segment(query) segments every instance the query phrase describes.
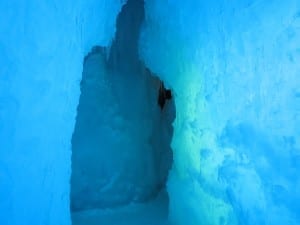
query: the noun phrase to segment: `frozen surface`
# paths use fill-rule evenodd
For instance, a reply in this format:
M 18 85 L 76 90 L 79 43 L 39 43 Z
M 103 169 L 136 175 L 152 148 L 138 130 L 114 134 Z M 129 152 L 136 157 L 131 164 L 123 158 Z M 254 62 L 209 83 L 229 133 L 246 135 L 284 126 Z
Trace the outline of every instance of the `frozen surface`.
M 97 47 L 86 59 L 84 66 L 80 100 L 75 129 L 72 140 L 72 168 L 71 191 L 71 206 L 73 211 L 95 208 L 115 207 L 133 202 L 141 202 L 153 197 L 165 184 L 172 160 L 172 155 L 170 144 L 173 130 L 171 125 L 174 118 L 174 105 L 169 101 L 162 113 L 157 104 L 157 96 L 159 85 L 159 80 L 155 78 L 144 68 L 138 74 L 114 73 L 108 68 L 104 48 Z
M 216 225 L 231 224 L 298 225 L 300 220 L 300 178 L 299 174 L 300 164 L 300 73 L 299 55 L 300 37 L 300 2 L 296 0 L 280 1 L 228 1 L 170 1 L 146 0 L 146 19 L 141 40 L 141 54 L 148 67 L 162 78 L 175 91 L 176 116 L 172 146 L 174 153 L 174 165 L 168 183 L 168 191 L 170 195 L 170 218 L 174 224 Z
M 70 188 L 69 182 L 71 169 L 71 136 L 74 129 L 76 110 L 79 97 L 79 84 L 82 73 L 82 61 L 88 49 L 97 44 L 105 46 L 109 45 L 114 34 L 116 17 L 121 7 L 122 1 L 107 0 L 95 1 L 46 1 L 32 0 L 28 1 L 18 0 L 6 1 L 0 0 L 0 7 L 0 213 L 0 225 L 66 225 L 70 224 L 69 202 Z
M 84 211 L 80 211 L 72 214 L 73 225 L 129 225 L 165 225 L 169 225 L 168 220 L 168 197 L 166 191 L 164 190 L 154 199 L 148 202 L 140 204 L 135 203 L 135 204 L 132 203 L 128 205 L 121 207 L 113 209 L 95 209 Z
M 172 152 L 170 146 L 173 131 L 172 124 L 175 114 L 173 101 L 168 101 L 163 111 L 157 104 L 158 91 L 160 82 L 140 61 L 138 57 L 138 40 L 141 24 L 144 18 L 143 0 L 129 0 L 123 7 L 118 17 L 117 22 L 116 36 L 110 48 L 96 47 L 88 55 L 85 59 L 81 84 L 81 92 L 75 129 L 72 140 L 72 167 L 71 190 L 71 209 L 75 211 L 97 208 L 112 208 L 134 202 L 143 202 L 152 198 L 164 187 L 172 161 Z
M 229 2 L 224 0 L 192 0 L 178 1 L 145 0 L 145 19 L 142 32 L 133 32 L 131 37 L 116 34 L 116 42 L 111 42 L 116 30 L 115 20 L 125 0 L 56 1 L 20 0 L 0 1 L 0 225 L 70 225 L 70 213 L 71 137 L 74 130 L 76 111 L 79 98 L 83 59 L 93 46 L 111 47 L 111 53 L 105 57 L 102 53 L 96 57 L 100 67 L 96 74 L 87 72 L 86 76 L 113 75 L 100 81 L 102 94 L 98 96 L 91 90 L 82 95 L 84 99 L 90 95 L 90 101 L 83 101 L 89 106 L 93 106 L 95 97 L 103 99 L 91 112 L 99 113 L 111 121 L 109 126 L 103 121 L 93 129 L 99 129 L 105 137 L 102 141 L 91 135 L 92 129 L 75 129 L 74 137 L 90 134 L 92 149 L 99 144 L 98 154 L 105 166 L 99 169 L 94 156 L 78 155 L 78 168 L 74 168 L 74 174 L 78 173 L 79 194 L 82 185 L 105 187 L 101 191 L 90 189 L 79 196 L 78 208 L 94 205 L 106 207 L 123 203 L 130 204 L 113 212 L 102 209 L 75 213 L 78 219 L 85 223 L 103 219 L 113 224 L 118 217 L 122 218 L 121 222 L 134 223 L 147 217 L 159 222 L 160 215 L 156 203 L 137 206 L 131 203 L 146 196 L 150 186 L 160 179 L 152 170 L 154 166 L 150 160 L 152 147 L 157 149 L 165 139 L 161 134 L 155 137 L 162 128 L 157 126 L 159 118 L 149 114 L 149 101 L 145 101 L 145 79 L 134 83 L 140 75 L 150 73 L 138 59 L 137 39 L 141 33 L 139 49 L 141 58 L 147 67 L 165 81 L 166 85 L 172 89 L 175 97 L 176 115 L 172 145 L 174 156 L 174 164 L 168 180 L 167 190 L 170 198 L 169 217 L 173 225 L 299 225 L 300 217 L 300 90 L 300 0 L 233 0 Z M 91 166 L 86 168 L 94 173 L 82 176 L 81 164 Z M 86 148 L 86 153 L 91 154 L 89 146 L 77 139 L 79 147 L 82 143 Z M 104 152 L 103 144 L 111 147 L 112 152 Z M 87 82 L 85 88 L 95 88 L 95 84 Z M 132 30 L 124 26 L 121 34 Z M 89 115 L 82 113 L 83 124 Z M 131 20 L 132 26 L 141 21 Z M 111 107 L 100 109 L 101 104 Z M 136 217 L 128 212 L 138 212 Z

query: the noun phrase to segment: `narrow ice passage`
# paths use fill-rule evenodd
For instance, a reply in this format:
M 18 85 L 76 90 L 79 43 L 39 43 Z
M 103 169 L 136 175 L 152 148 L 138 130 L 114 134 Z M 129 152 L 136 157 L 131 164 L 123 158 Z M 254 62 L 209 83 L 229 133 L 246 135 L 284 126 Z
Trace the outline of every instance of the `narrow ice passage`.
M 300 212 L 300 0 L 294 0 L 95 0 L 0 0 L 0 225 L 7 225 L 133 225 L 137 224 L 204 225 L 300 225 Z M 172 100 L 161 110 L 157 102 L 161 80 L 172 93 Z
M 165 220 L 167 219 L 168 198 L 165 190 L 167 177 L 172 164 L 172 153 L 170 145 L 173 132 L 172 123 L 175 117 L 174 101 L 168 100 L 162 110 L 157 103 L 161 82 L 143 63 L 139 58 L 138 45 L 140 31 L 144 16 L 144 2 L 140 0 L 129 0 L 123 7 L 117 19 L 115 38 L 110 48 L 100 47 L 94 47 L 84 59 L 83 68 L 83 74 L 81 82 L 81 93 L 77 113 L 75 128 L 72 141 L 71 207 L 73 218 L 73 224 L 80 224 L 80 221 L 93 220 L 89 218 L 85 218 L 89 210 L 98 211 L 98 217 L 107 209 L 113 210 L 117 208 L 128 207 L 135 203 L 143 203 L 147 206 L 159 196 L 160 203 L 152 203 L 161 210 Z M 128 216 L 141 218 L 137 213 L 128 213 Z M 98 218 L 98 222 L 104 219 Z

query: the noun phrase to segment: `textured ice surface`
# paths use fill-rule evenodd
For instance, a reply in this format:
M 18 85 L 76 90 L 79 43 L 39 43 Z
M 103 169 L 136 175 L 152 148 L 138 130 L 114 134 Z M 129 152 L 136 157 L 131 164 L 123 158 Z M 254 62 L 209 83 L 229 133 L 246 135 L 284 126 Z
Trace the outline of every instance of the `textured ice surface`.
M 79 83 L 81 78 L 83 57 L 93 45 L 109 45 L 114 34 L 116 17 L 121 7 L 121 1 L 106 0 L 96 1 L 42 1 L 34 0 L 26 1 L 20 0 L 0 1 L 0 213 L 0 225 L 7 225 L 59 225 L 70 225 L 69 204 L 69 184 L 71 164 L 71 136 L 74 129 L 76 108 L 79 97 Z
M 300 2 L 295 0 L 283 1 L 222 1 L 170 1 L 146 0 L 146 20 L 141 41 L 141 52 L 146 63 L 152 71 L 158 73 L 175 91 L 176 116 L 172 146 L 174 151 L 174 165 L 168 184 L 168 191 L 170 195 L 170 217 L 174 224 L 216 225 L 227 224 L 254 224 L 279 225 L 283 224 L 296 225 L 300 220 L 300 180 L 298 172 L 300 168 L 300 100 L 299 96 L 300 78 L 299 50 L 300 42 Z
M 172 152 L 170 148 L 172 133 L 172 122 L 174 118 L 174 103 L 169 101 L 162 113 L 157 104 L 157 97 L 159 85 L 159 80 L 155 78 L 141 66 L 141 70 L 135 74 L 131 74 L 119 72 L 112 72 L 107 64 L 104 48 L 95 48 L 94 52 L 90 54 L 85 61 L 81 86 L 81 93 L 75 129 L 72 140 L 72 168 L 71 191 L 71 208 L 75 211 L 97 208 L 115 207 L 133 202 L 142 202 L 154 197 L 165 184 L 172 160 Z
M 75 211 L 97 208 L 110 208 L 135 202 L 142 202 L 154 197 L 165 184 L 172 160 L 172 152 L 170 146 L 173 131 L 172 124 L 175 114 L 173 101 L 168 102 L 163 111 L 158 107 L 157 100 L 160 82 L 158 78 L 153 76 L 147 68 L 140 61 L 138 55 L 138 41 L 141 24 L 144 18 L 144 4 L 142 0 L 129 0 L 123 7 L 117 19 L 116 35 L 110 48 L 96 47 L 85 59 L 81 84 L 81 93 L 75 129 L 72 141 L 72 167 L 71 190 L 71 208 Z
M 174 92 L 176 107 L 176 117 L 173 143 L 174 164 L 168 183 L 168 192 L 170 196 L 170 218 L 173 224 L 196 225 L 257 225 L 300 225 L 300 181 L 298 173 L 300 166 L 300 76 L 299 52 L 300 40 L 300 0 L 233 0 L 229 2 L 224 0 L 195 0 L 175 1 L 146 0 L 146 19 L 141 39 L 140 52 L 148 68 L 161 77 Z M 0 4 L 0 219 L 1 225 L 45 225 L 70 225 L 69 212 L 70 142 L 74 126 L 82 68 L 82 59 L 94 45 L 109 46 L 115 30 L 114 23 L 123 1 L 113 0 L 70 1 L 2 0 Z M 145 122 L 141 124 L 131 130 L 144 128 Z M 121 64 L 122 69 L 128 69 L 126 64 Z
M 168 225 L 168 197 L 166 191 L 164 190 L 154 199 L 148 202 L 144 203 L 134 203 L 113 209 L 94 209 L 85 211 L 81 211 L 72 213 L 72 217 L 73 225 L 97 225 L 101 224 L 106 225 L 161 225 Z

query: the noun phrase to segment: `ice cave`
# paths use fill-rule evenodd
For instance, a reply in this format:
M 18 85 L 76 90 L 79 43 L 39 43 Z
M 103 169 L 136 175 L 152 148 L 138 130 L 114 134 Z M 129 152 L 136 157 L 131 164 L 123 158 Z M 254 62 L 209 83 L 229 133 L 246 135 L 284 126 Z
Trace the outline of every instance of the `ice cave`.
M 46 0 L 0 0 L 0 225 L 300 225 L 300 143 L 300 0 L 295 0 L 167 0 Z

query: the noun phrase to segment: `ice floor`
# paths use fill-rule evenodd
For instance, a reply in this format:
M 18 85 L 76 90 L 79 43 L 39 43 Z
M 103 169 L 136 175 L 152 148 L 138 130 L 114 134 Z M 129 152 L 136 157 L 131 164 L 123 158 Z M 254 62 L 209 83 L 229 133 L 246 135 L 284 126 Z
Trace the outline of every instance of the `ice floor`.
M 83 211 L 72 213 L 72 225 L 129 225 L 168 225 L 168 198 L 167 194 L 164 189 L 156 198 L 146 203 L 132 204 L 125 206 L 113 209 L 98 209 Z

